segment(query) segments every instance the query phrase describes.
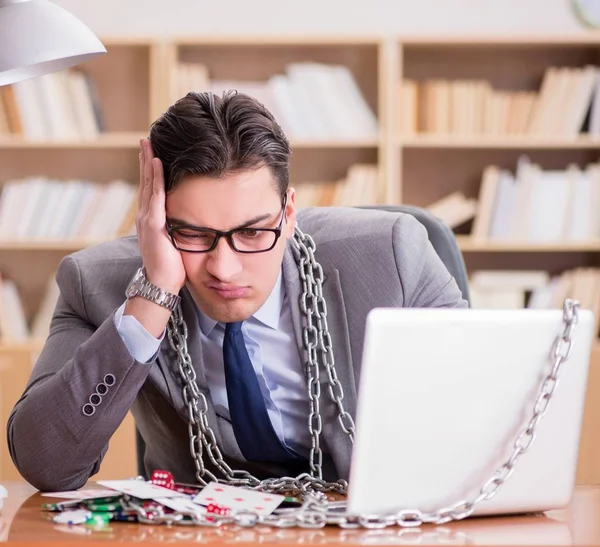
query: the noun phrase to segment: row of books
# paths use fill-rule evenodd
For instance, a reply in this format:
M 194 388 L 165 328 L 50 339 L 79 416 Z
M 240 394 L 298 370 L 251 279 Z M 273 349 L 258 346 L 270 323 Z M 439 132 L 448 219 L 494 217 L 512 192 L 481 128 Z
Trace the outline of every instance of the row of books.
M 135 227 L 135 218 L 137 210 L 137 186 L 122 180 L 114 180 L 104 184 L 85 180 L 60 180 L 40 176 L 10 180 L 4 183 L 0 195 L 0 240 L 102 240 L 131 233 Z
M 594 313 L 596 324 L 595 333 L 599 333 L 600 309 L 600 268 L 577 267 L 563 271 L 557 275 L 552 275 L 546 271 L 536 270 L 481 270 L 471 273 L 469 277 L 469 285 L 472 307 L 484 309 L 561 309 L 565 299 L 572 298 L 579 301 L 581 309 L 589 309 Z
M 79 69 L 69 69 L 26 80 L 8 86 L 0 87 L 0 134 L 9 134 L 20 135 L 29 140 L 38 141 L 93 139 L 104 130 L 104 121 L 94 82 L 87 73 Z
M 290 139 L 307 140 L 362 140 L 377 139 L 379 135 L 379 125 L 376 115 L 363 94 L 352 72 L 345 65 L 310 62 L 289 63 L 283 72 L 272 75 L 267 81 L 232 80 L 212 79 L 208 67 L 202 63 L 179 62 L 173 68 L 170 91 L 172 102 L 190 91 L 203 91 L 210 90 L 220 95 L 227 90 L 236 90 L 254 97 L 268 108 Z
M 137 187 L 125 180 L 114 180 L 107 183 L 101 183 L 84 180 L 62 180 L 39 176 L 9 180 L 2 185 L 0 193 L 0 241 L 66 241 L 71 240 L 98 241 L 135 233 L 135 218 L 137 211 Z M 380 202 L 381 183 L 378 165 L 356 163 L 350 166 L 344 178 L 326 182 L 300 182 L 294 185 L 297 191 L 297 207 L 344 205 L 373 205 Z
M 98 241 L 135 233 L 135 218 L 137 211 L 137 186 L 123 180 L 114 180 L 107 183 L 101 183 L 84 180 L 62 180 L 39 176 L 9 180 L 2 185 L 0 193 L 0 241 L 52 241 L 61 240 Z M 346 175 L 338 180 L 323 182 L 306 181 L 295 184 L 298 207 L 319 206 L 334 206 L 374 205 L 380 202 L 382 187 L 378 165 L 357 163 L 350 166 Z
M 531 135 L 561 137 L 574 137 L 583 131 L 600 137 L 600 68 L 589 65 L 584 67 L 547 67 L 539 90 L 495 90 L 487 80 L 464 80 L 428 79 L 422 82 L 407 78 L 399 84 L 398 94 L 401 130 L 404 134 L 425 133 L 444 134 Z M 347 140 L 378 139 L 379 124 L 375 113 L 367 101 L 352 72 L 342 64 L 311 62 L 290 62 L 282 73 L 275 74 L 265 81 L 211 79 L 208 67 L 201 63 L 180 62 L 175 65 L 170 83 L 171 103 L 191 91 L 211 90 L 219 94 L 233 88 L 254 96 L 269 108 L 290 138 L 310 140 Z M 95 85 L 89 74 L 78 68 L 49 74 L 0 88 L 0 134 L 19 134 L 31 140 L 64 140 L 95 137 L 105 129 L 102 111 Z
M 424 133 L 439 134 L 503 136 L 508 135 L 522 135 L 552 137 L 575 137 L 583 132 L 600 137 L 600 68 L 591 65 L 583 67 L 547 67 L 539 90 L 495 90 L 488 81 L 462 79 L 458 80 L 428 79 L 421 82 L 408 78 L 399 84 L 398 98 L 401 133 L 406 134 Z
M 358 163 L 350 166 L 345 177 L 335 181 L 319 182 L 312 181 L 295 184 L 296 194 L 296 204 L 298 208 L 314 206 L 326 207 L 331 206 L 377 205 L 381 201 L 380 191 L 381 187 L 378 167 L 375 165 Z
M 454 228 L 472 220 L 471 237 L 477 241 L 498 241 L 538 243 L 542 244 L 596 241 L 600 239 L 600 163 L 591 163 L 584 167 L 572 164 L 563 170 L 545 170 L 525 156 L 521 156 L 514 173 L 494 165 L 487 166 L 484 170 L 477 198 L 467 197 L 461 192 L 455 192 L 430 205 L 428 209 Z
M 52 317 L 59 295 L 59 290 L 54 275 L 49 280 L 40 303 L 32 318 L 28 321 L 18 285 L 15 280 L 0 274 L 0 339 L 4 342 L 25 342 L 31 339 L 42 340 L 46 339 L 48 335 Z

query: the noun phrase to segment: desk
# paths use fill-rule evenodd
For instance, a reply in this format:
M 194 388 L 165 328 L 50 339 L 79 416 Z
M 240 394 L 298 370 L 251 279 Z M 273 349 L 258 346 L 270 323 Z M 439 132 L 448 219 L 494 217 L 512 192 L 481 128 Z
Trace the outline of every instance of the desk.
M 108 531 L 93 531 L 84 526 L 59 526 L 47 520 L 48 513 L 41 511 L 41 504 L 49 500 L 24 483 L 10 482 L 5 484 L 9 493 L 0 516 L 0 541 L 51 542 L 59 541 L 70 545 L 87 544 L 93 541 L 141 543 L 145 542 L 218 543 L 222 544 L 241 543 L 268 543 L 294 545 L 352 544 L 357 545 L 392 544 L 501 545 L 587 545 L 600 543 L 600 487 L 578 487 L 568 508 L 538 515 L 467 519 L 436 527 L 429 525 L 414 529 L 390 528 L 382 530 L 345 530 L 334 527 L 322 529 L 244 529 L 228 526 L 217 529 L 177 526 L 172 527 L 120 522 L 111 524 Z

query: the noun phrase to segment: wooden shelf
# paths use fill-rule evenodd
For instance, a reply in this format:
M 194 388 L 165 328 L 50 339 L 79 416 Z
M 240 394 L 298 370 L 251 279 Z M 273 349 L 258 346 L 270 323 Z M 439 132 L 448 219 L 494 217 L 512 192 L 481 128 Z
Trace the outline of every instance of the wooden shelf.
M 308 140 L 299 140 L 290 140 L 290 144 L 292 148 L 314 149 L 325 148 L 375 148 L 380 145 L 380 141 L 376 140 L 336 140 L 330 141 Z
M 538 46 L 549 47 L 572 46 L 576 47 L 587 46 L 596 46 L 600 44 L 600 31 L 590 31 L 589 33 L 572 35 L 564 34 L 533 35 L 522 34 L 484 35 L 466 34 L 456 35 L 432 35 L 398 36 L 398 41 L 407 47 L 420 46 L 431 46 L 438 47 L 442 46 L 455 47 L 469 46 L 474 47 L 499 46 L 534 47 Z
M 567 243 L 538 243 L 534 242 L 530 243 L 526 242 L 522 243 L 509 241 L 475 241 L 469 236 L 458 235 L 456 238 L 459 248 L 464 252 L 515 252 L 544 253 L 589 252 L 600 252 L 600 240 L 598 241 Z
M 111 133 L 102 134 L 97 139 L 76 141 L 72 140 L 50 140 L 38 141 L 28 140 L 20 136 L 0 135 L 0 150 L 5 149 L 122 149 L 139 148 L 139 139 L 146 136 L 141 130 L 139 133 L 133 132 Z M 308 140 L 290 140 L 292 148 L 316 149 L 323 148 L 375 148 L 380 145 L 380 141 L 376 139 L 366 140 L 336 140 L 330 141 Z
M 73 252 L 104 242 L 104 240 L 92 241 L 88 241 L 73 239 L 75 240 L 18 240 L 4 241 L 0 240 L 0 252 L 5 251 L 57 251 L 67 253 Z
M 4 135 L 0 135 L 0 150 L 3 149 L 108 149 L 113 148 L 118 149 L 135 148 L 139 148 L 139 139 L 147 135 L 141 130 L 140 132 L 117 132 L 105 133 L 92 140 L 47 140 L 39 141 L 29 140 L 19 136 Z
M 505 149 L 509 150 L 528 149 L 557 149 L 561 150 L 570 149 L 574 150 L 595 149 L 600 149 L 600 138 L 593 138 L 584 135 L 575 139 L 551 139 L 535 136 L 520 136 L 520 135 L 501 137 L 481 135 L 452 135 L 421 134 L 417 135 L 401 136 L 397 138 L 397 145 L 406 148 L 426 149 L 431 148 L 456 149 Z
M 43 349 L 44 344 L 44 340 L 31 339 L 24 341 L 0 341 L 0 355 L 13 354 L 29 354 L 39 352 Z
M 308 34 L 262 35 L 224 35 L 204 36 L 195 34 L 188 36 L 182 35 L 176 36 L 172 41 L 178 45 L 205 46 L 276 46 L 320 46 L 324 47 L 333 46 L 376 45 L 383 41 L 383 37 L 379 35 L 358 35 L 354 36 L 342 35 L 312 35 Z M 146 39 L 150 42 L 154 39 L 150 37 Z
M 504 241 L 475 241 L 469 236 L 457 235 L 456 240 L 462 252 L 556 252 L 560 253 L 569 252 L 600 252 L 600 242 L 554 243 L 523 243 Z M 98 241 L 70 240 L 22 240 L 0 241 L 0 252 L 13 250 L 24 251 L 51 251 L 72 252 L 104 242 L 104 240 Z

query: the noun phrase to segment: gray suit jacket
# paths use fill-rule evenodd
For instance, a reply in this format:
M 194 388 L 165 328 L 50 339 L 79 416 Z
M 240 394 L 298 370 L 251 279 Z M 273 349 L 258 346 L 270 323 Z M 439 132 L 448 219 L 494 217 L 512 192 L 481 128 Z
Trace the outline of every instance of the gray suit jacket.
M 25 479 L 40 490 L 77 489 L 98 471 L 110 439 L 130 409 L 147 444 L 146 470 L 169 469 L 178 481 L 195 483 L 195 465 L 189 452 L 187 412 L 174 357 L 166 336 L 157 356 L 149 365 L 134 361 L 115 328 L 114 313 L 123 302 L 125 287 L 142 261 L 135 238 L 126 238 L 77 252 L 62 260 L 56 278 L 62 292 L 52 320 L 50 333 L 27 386 L 8 420 L 8 444 L 13 461 Z M 356 209 L 316 208 L 298 212 L 298 226 L 313 237 L 317 246 L 316 258 L 323 267 L 325 279 L 323 288 L 338 376 L 343 388 L 346 408 L 354 418 L 355 414 L 366 315 L 373 307 L 467 307 L 458 287 L 429 243 L 424 227 L 410 215 Z M 208 420 L 227 462 L 234 469 L 247 469 L 262 478 L 290 472 L 277 466 L 249 465 L 239 451 L 230 423 L 216 415 L 205 378 L 197 317 L 187 288 L 181 290 L 183 314 L 189 328 L 188 345 L 199 386 L 208 401 Z M 336 420 L 335 408 L 322 388 L 323 442 L 333 464 L 323 470 L 326 479 L 348 478 L 352 446 Z M 302 348 L 300 302 L 301 281 L 290 248 L 284 256 L 283 275 L 290 301 L 298 345 Z M 103 378 L 110 373 L 117 379 L 91 417 L 83 415 L 82 408 Z

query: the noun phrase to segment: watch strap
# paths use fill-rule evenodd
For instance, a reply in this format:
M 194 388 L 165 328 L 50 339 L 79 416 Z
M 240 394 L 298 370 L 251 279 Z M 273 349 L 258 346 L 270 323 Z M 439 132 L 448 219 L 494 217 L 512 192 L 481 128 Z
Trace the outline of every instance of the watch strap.
M 146 276 L 145 269 L 141 268 L 132 282 L 134 285 L 130 291 L 128 291 L 128 298 L 132 298 L 135 296 L 140 296 L 172 311 L 176 309 L 181 299 L 179 295 L 174 294 L 159 287 L 149 281 Z

